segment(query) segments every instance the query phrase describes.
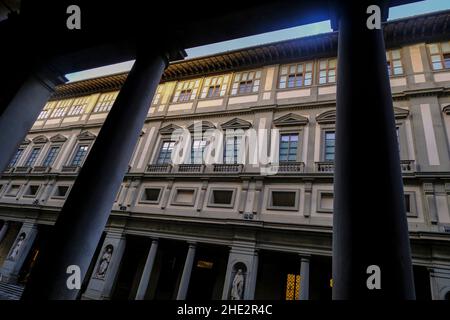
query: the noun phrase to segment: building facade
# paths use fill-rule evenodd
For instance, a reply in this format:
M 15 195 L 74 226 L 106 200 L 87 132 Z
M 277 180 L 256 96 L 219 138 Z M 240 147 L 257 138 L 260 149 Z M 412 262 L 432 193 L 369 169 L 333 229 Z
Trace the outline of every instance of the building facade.
M 263 45 L 172 63 L 165 72 L 155 95 L 126 175 L 116 197 L 103 237 L 82 288 L 80 299 L 331 299 L 331 246 L 333 203 L 333 169 L 336 111 L 336 62 L 337 32 Z M 414 24 L 418 29 L 441 24 L 450 19 L 450 12 L 441 12 L 386 23 L 385 29 L 388 67 L 393 99 L 413 261 L 417 299 L 450 299 L 450 36 L 444 33 L 440 39 L 430 39 L 419 32 L 414 43 L 403 43 L 397 34 Z M 0 179 L 0 268 L 2 296 L 12 298 L 18 297 L 79 171 L 127 75 L 123 73 L 61 85 L 46 105 Z M 371 183 L 371 153 L 369 145 L 364 147 L 367 153 L 366 183 Z M 367 206 L 372 201 L 384 201 L 368 193 Z M 367 76 L 361 57 L 361 82 Z M 360 107 L 369 122 L 371 111 Z M 277 154 L 277 159 L 263 156 Z M 177 155 L 183 160 L 174 162 Z

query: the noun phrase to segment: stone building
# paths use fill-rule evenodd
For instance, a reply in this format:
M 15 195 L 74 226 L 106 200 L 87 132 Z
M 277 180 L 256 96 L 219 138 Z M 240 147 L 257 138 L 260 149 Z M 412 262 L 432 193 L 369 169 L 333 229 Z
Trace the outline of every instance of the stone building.
M 81 299 L 331 299 L 331 246 L 333 203 L 333 169 L 335 130 L 337 33 L 333 32 L 226 52 L 172 63 L 165 71 L 150 108 L 126 175 L 112 207 L 109 220 L 82 289 Z M 446 11 L 388 22 L 385 26 L 386 53 L 395 113 L 414 270 L 417 299 L 450 299 L 450 43 L 448 34 L 442 34 L 439 40 L 429 39 L 424 31 L 414 34 L 415 43 L 404 43 L 400 34 L 424 30 L 449 20 L 450 12 Z M 46 105 L 0 179 L 0 292 L 4 298 L 19 298 L 30 272 L 86 157 L 127 75 L 122 73 L 60 85 Z M 272 139 L 257 147 L 279 154 L 279 161 L 252 162 L 251 149 L 255 147 L 250 131 Z M 185 162 L 173 163 L 174 152 L 180 152 L 178 138 L 187 142 Z M 371 148 L 367 145 L 366 183 L 371 184 Z M 203 161 L 206 152 L 212 155 L 214 161 Z M 370 120 L 371 110 L 360 109 Z M 368 195 L 367 207 L 370 203 L 377 195 Z

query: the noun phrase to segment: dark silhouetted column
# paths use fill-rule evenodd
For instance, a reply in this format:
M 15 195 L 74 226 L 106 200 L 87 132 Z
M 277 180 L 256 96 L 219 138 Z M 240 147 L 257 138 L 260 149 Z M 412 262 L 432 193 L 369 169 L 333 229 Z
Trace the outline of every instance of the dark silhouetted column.
M 337 100 L 336 145 L 334 187 L 333 252 L 333 299 L 415 299 L 410 251 L 401 172 L 392 99 L 385 54 L 385 48 L 382 29 L 368 29 L 366 23 L 370 14 L 366 13 L 367 7 L 380 1 L 362 1 L 340 6 L 337 77 Z M 369 279 L 373 272 L 367 273 L 368 267 L 376 264 L 380 269 L 381 289 L 369 289 L 375 282 L 373 278 Z M 382 16 L 387 17 L 387 9 L 382 9 Z
M 82 281 L 85 276 L 93 257 L 111 210 L 114 199 L 122 181 L 135 146 L 140 134 L 151 103 L 152 98 L 165 68 L 168 64 L 168 58 L 163 54 L 147 52 L 140 52 L 137 57 L 136 61 L 127 78 L 103 125 L 101 130 L 75 182 L 54 226 L 50 241 L 43 247 L 42 254 L 32 273 L 24 294 L 24 299 L 77 299 L 79 289 L 69 290 L 66 282 L 70 274 L 65 273 L 69 265 L 80 266 Z
M 5 170 L 14 154 L 36 120 L 40 112 L 54 91 L 56 85 L 64 83 L 65 78 L 59 75 L 59 73 L 49 68 L 45 68 L 32 73 L 19 89 L 7 106 L 3 106 L 0 115 L 0 173 Z

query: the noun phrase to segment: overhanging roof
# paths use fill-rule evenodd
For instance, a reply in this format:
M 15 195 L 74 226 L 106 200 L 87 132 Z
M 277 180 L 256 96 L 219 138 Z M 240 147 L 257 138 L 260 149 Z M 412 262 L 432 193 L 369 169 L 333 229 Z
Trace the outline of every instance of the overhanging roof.
M 166 69 L 162 78 L 162 82 L 178 79 L 189 78 L 235 70 L 254 68 L 259 66 L 296 61 L 328 56 L 335 56 L 337 52 L 337 32 L 322 34 L 250 47 L 197 58 L 174 62 Z M 446 10 L 387 22 L 384 26 L 384 32 L 387 48 L 394 47 L 410 43 L 444 40 L 450 39 L 450 10 Z M 59 86 L 52 99 L 67 97 L 101 91 L 115 90 L 120 88 L 127 76 L 127 72 L 69 83 Z

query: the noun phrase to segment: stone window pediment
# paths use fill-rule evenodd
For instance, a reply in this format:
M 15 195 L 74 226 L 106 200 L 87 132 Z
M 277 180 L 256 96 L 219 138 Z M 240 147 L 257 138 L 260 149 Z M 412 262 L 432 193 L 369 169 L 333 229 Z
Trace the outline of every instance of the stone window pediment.
M 57 134 L 53 136 L 50 139 L 50 141 L 55 143 L 58 142 L 64 142 L 68 139 L 66 137 L 60 134 Z
M 35 144 L 39 144 L 48 142 L 48 138 L 47 137 L 43 135 L 39 135 L 32 139 L 33 143 Z
M 316 122 L 320 124 L 328 124 L 335 123 L 336 119 L 336 111 L 334 108 L 333 110 L 329 110 L 324 112 L 320 114 L 316 117 Z
M 211 122 L 207 121 L 199 121 L 192 123 L 187 129 L 191 132 L 193 132 L 200 129 L 203 132 L 209 129 L 214 129 L 216 128 Z
M 309 121 L 307 117 L 292 113 L 290 113 L 273 120 L 273 124 L 278 127 L 285 126 L 293 126 L 306 125 Z
M 96 137 L 97 136 L 89 131 L 85 131 L 81 133 L 77 136 L 78 140 L 94 140 Z
M 237 118 L 234 118 L 222 124 L 221 123 L 221 128 L 224 129 L 247 129 L 251 127 L 252 125 L 251 123 L 245 120 Z
M 160 134 L 164 135 L 168 135 L 172 134 L 172 132 L 178 129 L 182 129 L 181 127 L 174 124 L 170 124 L 164 127 L 159 130 Z

